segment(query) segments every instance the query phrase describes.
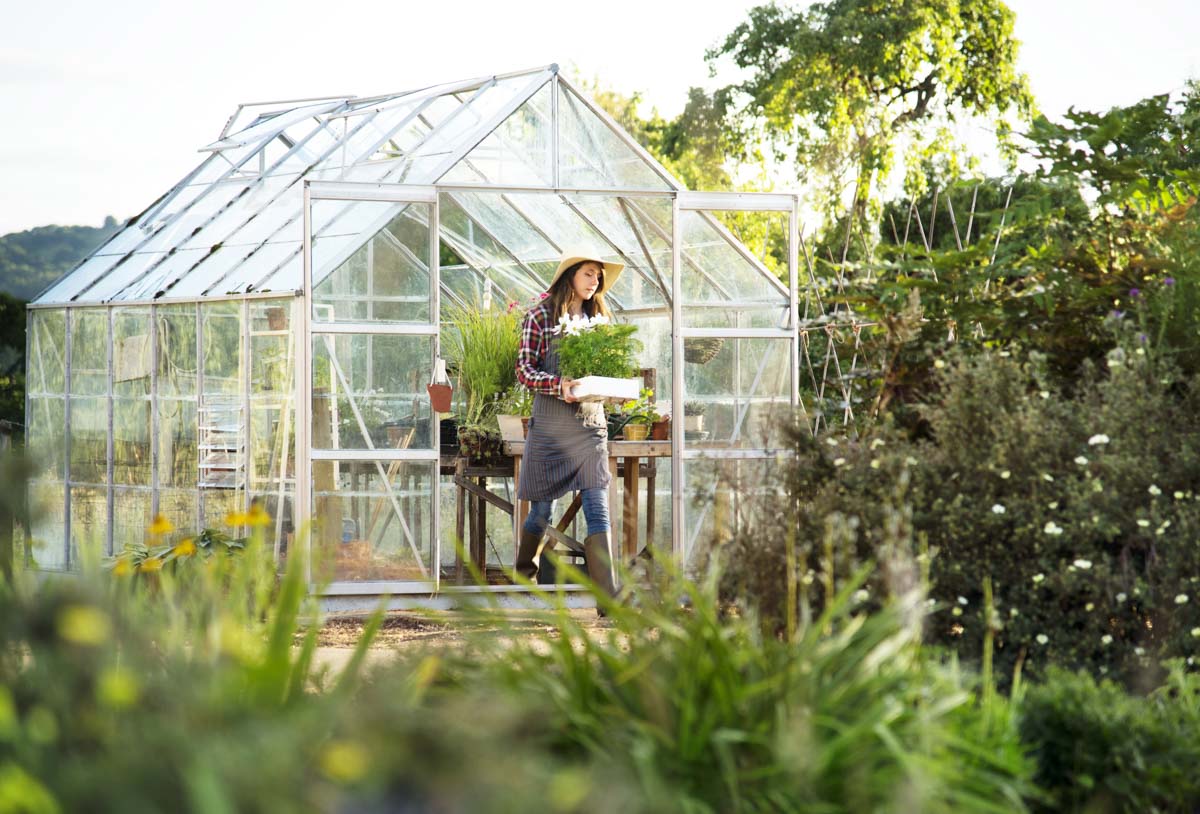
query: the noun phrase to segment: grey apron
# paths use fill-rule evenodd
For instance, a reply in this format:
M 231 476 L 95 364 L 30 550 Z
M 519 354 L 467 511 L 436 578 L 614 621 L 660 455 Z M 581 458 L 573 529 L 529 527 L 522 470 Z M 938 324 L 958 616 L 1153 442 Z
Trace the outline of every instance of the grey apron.
M 607 421 L 602 402 L 568 403 L 557 397 L 536 393 L 534 401 L 517 490 L 518 499 L 535 501 L 553 500 L 565 494 L 592 488 L 608 488 L 611 478 L 608 466 Z M 558 338 L 552 337 L 540 369 L 559 376 Z

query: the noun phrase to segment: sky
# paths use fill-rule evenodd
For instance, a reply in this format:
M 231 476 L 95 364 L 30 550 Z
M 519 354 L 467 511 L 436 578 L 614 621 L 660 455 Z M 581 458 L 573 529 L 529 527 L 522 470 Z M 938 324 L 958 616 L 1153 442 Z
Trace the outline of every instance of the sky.
M 98 225 L 107 214 L 123 220 L 144 209 L 200 162 L 199 148 L 215 139 L 239 103 L 340 94 L 373 95 L 554 63 L 624 93 L 637 91 L 664 116 L 679 112 L 690 86 L 715 87 L 703 55 L 743 20 L 756 2 L 721 0 L 695 15 L 685 4 L 626 0 L 581 3 L 537 0 L 388 3 L 359 0 L 209 0 L 203 4 L 132 0 L 38 2 L 0 1 L 0 235 L 48 224 Z M 1028 74 L 1042 110 L 1053 118 L 1068 108 L 1103 109 L 1181 88 L 1187 78 L 1200 77 L 1200 3 L 1191 0 L 1007 0 L 1017 15 L 1016 36 L 1022 43 L 1019 65 Z

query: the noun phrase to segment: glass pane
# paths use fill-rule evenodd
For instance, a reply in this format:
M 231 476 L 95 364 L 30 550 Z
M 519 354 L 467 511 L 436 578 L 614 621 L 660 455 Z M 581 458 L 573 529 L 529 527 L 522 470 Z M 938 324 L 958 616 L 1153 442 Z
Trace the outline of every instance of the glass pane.
M 71 355 L 70 392 L 74 395 L 106 395 L 108 391 L 108 356 L 109 338 L 107 309 L 74 309 L 71 313 L 71 332 L 72 336 Z
M 157 386 L 159 397 L 186 396 L 195 396 L 197 383 L 197 310 L 195 305 L 171 305 L 157 307 L 158 357 Z
M 130 284 L 141 279 L 147 271 L 164 259 L 168 254 L 164 251 L 141 251 L 123 256 L 118 264 L 93 286 L 80 293 L 76 299 L 82 302 L 97 302 L 119 297 Z
M 39 309 L 30 312 L 29 327 L 29 391 L 31 395 L 63 395 L 65 391 L 65 364 L 66 314 L 64 310 Z
M 64 478 L 65 452 L 64 398 L 30 398 L 27 419 L 27 447 L 34 466 L 33 477 L 60 480 Z
M 37 298 L 36 302 L 51 303 L 70 302 L 78 293 L 88 288 L 118 263 L 124 255 L 120 255 L 98 255 L 88 258 L 84 263 L 56 282 L 54 286 Z M 141 233 L 136 227 L 128 227 L 124 233 Z
M 159 492 L 159 513 L 169 520 L 176 530 L 164 538 L 164 542 L 176 540 L 197 533 L 197 504 L 198 496 L 196 490 L 181 490 L 165 489 Z
M 113 396 L 119 398 L 148 397 L 150 393 L 151 353 L 150 308 L 146 307 L 127 307 L 113 309 Z
M 66 561 L 65 528 L 65 489 L 63 483 L 35 481 L 30 483 L 29 490 L 30 508 L 32 519 L 30 534 L 32 563 L 35 568 L 50 570 L 64 570 Z
M 203 377 L 203 394 L 206 398 L 212 394 L 241 395 L 242 306 L 240 302 L 232 301 L 201 305 Z
M 430 512 L 434 463 L 384 462 L 343 462 L 319 461 L 313 463 L 314 530 L 315 554 L 322 577 L 339 581 L 422 580 L 432 575 L 433 559 L 430 529 Z
M 770 303 L 782 308 L 788 304 L 786 273 L 786 213 L 719 213 L 723 215 L 769 215 L 765 218 L 747 218 L 743 236 L 754 241 L 753 251 L 742 244 L 742 251 L 735 247 L 737 240 L 714 214 L 686 211 L 680 214 L 683 239 L 680 249 L 685 306 L 694 303 L 730 303 L 737 306 L 743 303 Z M 759 257 L 759 250 L 769 254 L 775 251 L 781 238 L 783 242 L 784 261 L 782 281 L 763 261 L 754 262 L 749 257 Z M 685 310 L 685 324 L 694 325 L 699 311 Z
M 276 490 L 289 485 L 294 477 L 295 453 L 294 374 L 293 335 L 290 328 L 292 301 L 257 301 L 251 303 L 251 409 L 249 431 L 249 481 L 252 492 L 261 487 Z M 279 480 L 283 471 L 284 484 Z
M 114 492 L 113 517 L 113 533 L 112 550 L 113 554 L 119 553 L 127 547 L 145 542 L 146 532 L 152 522 L 151 503 L 151 494 L 149 490 L 116 488 Z
M 661 178 L 655 170 L 582 102 L 564 87 L 559 87 L 560 142 L 560 184 L 565 187 L 575 186 L 579 187 L 645 189 L 669 189 L 667 182 Z
M 70 433 L 69 444 L 70 466 L 69 475 L 71 482 L 102 484 L 107 482 L 108 398 L 71 398 L 70 403 Z
M 167 256 L 143 276 L 127 285 L 118 293 L 113 296 L 116 300 L 140 300 L 151 299 L 166 295 L 175 296 L 175 292 L 171 290 L 172 283 L 190 274 L 195 267 L 208 256 L 210 249 L 181 249 Z
M 686 483 L 685 499 L 686 503 L 684 544 L 685 562 L 690 562 L 694 554 L 711 545 L 728 541 L 737 536 L 754 533 L 750 523 L 755 501 L 777 489 L 779 464 L 772 458 L 743 460 L 694 459 L 686 462 L 684 479 Z
M 505 120 L 446 175 L 443 180 L 455 180 L 460 182 L 520 185 L 550 185 L 553 181 L 552 125 L 550 112 L 552 85 L 547 84 Z
M 113 476 L 115 484 L 150 486 L 151 450 L 150 436 L 151 424 L 151 403 L 149 399 L 113 399 L 113 453 L 114 465 Z
M 320 449 L 359 449 L 380 448 L 431 449 L 431 409 L 425 386 L 431 379 L 432 338 L 424 336 L 335 335 L 313 335 L 313 386 L 312 447 Z
M 240 529 L 231 528 L 226 521 L 227 517 L 232 513 L 245 511 L 246 505 L 245 492 L 240 489 L 222 489 L 218 490 L 206 489 L 201 492 L 203 511 L 202 529 L 215 529 L 235 535 L 242 533 Z
M 685 341 L 685 408 L 703 414 L 703 429 L 688 430 L 685 436 L 689 450 L 729 448 L 778 448 L 787 446 L 782 424 L 791 416 L 790 395 L 790 339 L 710 339 Z
M 206 260 L 175 287 L 174 292 L 177 296 L 198 296 L 210 291 L 214 294 L 243 293 L 249 291 L 282 291 L 293 292 L 302 288 L 302 260 L 300 240 L 297 232 L 297 238 L 292 242 L 225 247 L 209 256 Z
M 314 205 L 314 218 L 319 213 L 330 225 L 328 232 L 332 234 L 373 219 L 392 218 L 370 238 L 364 238 L 353 253 L 318 281 L 318 271 L 329 255 L 326 251 L 330 238 L 319 238 L 314 243 L 314 287 L 313 310 L 314 320 L 325 322 L 363 321 L 368 322 L 428 322 L 430 318 L 429 235 L 430 204 L 414 204 L 398 207 L 393 204 L 374 204 L 369 208 L 358 208 L 353 217 L 339 218 L 333 209 L 344 206 L 343 202 L 318 201 Z M 341 245 L 344 252 L 360 240 L 357 236 Z
M 107 523 L 107 488 L 89 487 L 71 487 L 70 569 L 79 570 L 81 552 L 86 551 L 98 561 L 106 553 Z
M 197 414 L 195 400 L 159 399 L 158 406 L 158 483 L 161 488 L 178 487 L 196 488 L 198 480 L 198 461 Z M 194 524 L 194 517 L 189 523 L 189 527 Z

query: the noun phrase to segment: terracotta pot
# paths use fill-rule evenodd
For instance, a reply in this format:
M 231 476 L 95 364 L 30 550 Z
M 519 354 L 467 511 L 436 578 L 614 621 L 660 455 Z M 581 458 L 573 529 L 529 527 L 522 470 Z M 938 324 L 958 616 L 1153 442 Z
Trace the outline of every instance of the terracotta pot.
M 636 424 L 630 423 L 625 426 L 624 430 L 625 440 L 634 441 L 642 441 L 646 440 L 649 434 L 650 426 L 643 424 Z
M 266 314 L 269 330 L 276 331 L 280 331 L 286 329 L 287 325 L 286 318 L 286 314 L 283 307 L 271 307 L 266 310 Z
M 530 417 L 522 417 L 521 421 L 522 425 L 523 435 L 527 438 L 528 436 L 530 420 Z
M 669 440 L 670 436 L 670 418 L 665 418 L 653 424 L 651 430 L 651 439 L 658 441 Z
M 432 408 L 435 412 L 446 413 L 451 411 L 452 395 L 453 390 L 451 384 L 442 384 L 432 383 L 427 385 L 427 391 L 431 400 Z

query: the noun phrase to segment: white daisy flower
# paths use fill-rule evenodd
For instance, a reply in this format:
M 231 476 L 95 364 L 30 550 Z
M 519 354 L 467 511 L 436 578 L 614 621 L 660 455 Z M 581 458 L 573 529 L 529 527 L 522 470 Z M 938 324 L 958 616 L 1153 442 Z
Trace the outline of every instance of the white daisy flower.
M 1044 634 L 1038 634 L 1036 637 L 1036 641 L 1041 645 L 1046 645 L 1049 640 L 1048 636 Z
M 1101 644 L 1106 646 L 1110 644 L 1113 640 L 1111 635 L 1107 634 L 1101 637 Z
M 991 508 L 992 513 L 999 515 L 1006 513 L 1006 509 L 1003 505 L 996 503 Z
M 1086 570 L 1092 568 L 1092 562 L 1085 559 L 1080 558 L 1074 560 L 1073 563 L 1074 566 L 1082 570 Z
M 1097 434 L 1090 437 L 1087 442 L 1089 446 L 1095 446 L 1108 444 L 1110 442 L 1110 438 L 1105 434 Z
M 1174 599 L 1175 604 L 1180 605 L 1187 604 L 1189 600 L 1188 594 L 1177 594 Z
M 1148 489 L 1149 494 L 1153 496 L 1158 496 L 1162 494 L 1162 490 L 1155 484 L 1151 484 Z
M 1053 536 L 1057 536 L 1063 534 L 1063 528 L 1059 526 L 1053 521 L 1048 521 L 1043 528 L 1043 533 Z
M 1078 455 L 1074 460 L 1077 465 L 1084 466 L 1089 463 L 1088 458 L 1082 455 Z

